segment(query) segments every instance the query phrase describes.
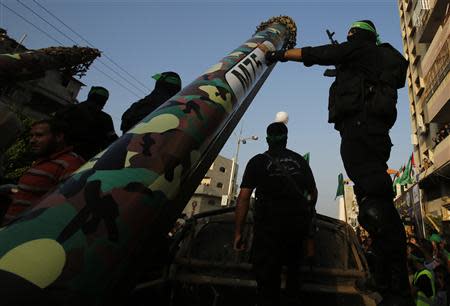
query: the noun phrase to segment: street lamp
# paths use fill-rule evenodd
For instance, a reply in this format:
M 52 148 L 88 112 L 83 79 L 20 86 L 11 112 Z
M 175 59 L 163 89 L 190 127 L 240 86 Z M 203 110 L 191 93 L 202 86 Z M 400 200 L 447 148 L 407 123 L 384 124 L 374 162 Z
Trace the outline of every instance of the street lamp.
M 254 140 L 254 141 L 258 140 L 258 136 L 252 135 L 254 136 L 246 137 L 239 137 L 238 139 L 236 152 L 234 157 L 232 160 L 232 164 L 229 183 L 227 197 L 227 206 L 230 206 L 231 202 L 231 197 L 233 193 L 234 195 L 235 178 L 234 180 L 238 157 L 240 146 L 241 143 L 246 144 L 248 139 L 249 140 Z

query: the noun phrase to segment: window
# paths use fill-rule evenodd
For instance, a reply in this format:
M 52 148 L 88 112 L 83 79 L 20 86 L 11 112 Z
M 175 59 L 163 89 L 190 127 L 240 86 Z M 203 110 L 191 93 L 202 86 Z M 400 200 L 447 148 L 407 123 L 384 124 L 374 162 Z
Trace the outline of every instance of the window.
M 218 182 L 216 186 L 219 188 L 222 188 L 223 187 L 223 183 L 219 182 L 219 184 Z
M 211 182 L 211 178 L 209 177 L 204 177 L 201 182 L 201 185 L 204 185 L 209 186 Z
M 211 205 L 215 205 L 215 201 L 211 199 L 212 200 L 208 200 L 208 204 Z
M 225 167 L 223 167 L 223 166 L 219 168 L 219 171 L 225 173 L 226 170 Z

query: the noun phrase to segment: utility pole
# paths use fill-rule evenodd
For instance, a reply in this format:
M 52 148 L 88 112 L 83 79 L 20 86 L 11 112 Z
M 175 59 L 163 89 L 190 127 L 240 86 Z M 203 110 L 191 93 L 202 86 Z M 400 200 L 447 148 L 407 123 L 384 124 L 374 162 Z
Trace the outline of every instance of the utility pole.
M 242 133 L 242 124 L 241 126 L 240 133 L 238 138 L 237 147 L 235 154 L 235 155 L 232 159 L 232 164 L 230 176 L 228 189 L 227 196 L 227 206 L 230 206 L 232 202 L 232 197 L 235 193 L 234 187 L 236 183 L 235 175 L 236 176 L 237 176 L 235 173 L 237 164 L 240 147 L 240 143 L 246 144 L 247 139 L 248 140 L 258 140 L 258 136 L 253 135 L 249 137 L 243 138 L 241 137 Z

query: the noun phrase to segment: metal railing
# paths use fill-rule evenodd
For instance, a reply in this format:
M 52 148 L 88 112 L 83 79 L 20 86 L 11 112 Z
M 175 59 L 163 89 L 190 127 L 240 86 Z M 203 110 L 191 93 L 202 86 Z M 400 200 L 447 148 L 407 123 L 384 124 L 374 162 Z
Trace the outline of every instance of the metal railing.
M 437 0 L 420 0 L 417 5 L 412 17 L 413 19 L 413 23 L 417 28 L 418 37 L 422 36 L 427 25 L 434 8 Z
M 435 61 L 429 71 L 425 77 L 425 81 L 426 87 L 424 94 L 424 104 L 428 103 L 432 96 L 435 92 L 446 76 L 450 71 L 450 37 L 448 37 L 442 48 L 437 56 Z
M 429 15 L 430 9 L 433 6 L 430 6 L 430 2 L 434 2 L 433 1 L 427 0 L 418 0 L 413 12 L 412 17 L 413 25 L 417 27 L 417 28 L 421 28 L 425 23 Z

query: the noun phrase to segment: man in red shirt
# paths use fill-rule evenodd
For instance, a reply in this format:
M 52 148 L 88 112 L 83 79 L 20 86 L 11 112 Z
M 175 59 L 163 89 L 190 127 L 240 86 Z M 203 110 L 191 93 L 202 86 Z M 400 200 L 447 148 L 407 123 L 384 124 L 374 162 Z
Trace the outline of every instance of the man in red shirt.
M 34 123 L 31 127 L 30 136 L 30 144 L 32 152 L 37 158 L 29 169 L 20 177 L 17 187 L 10 190 L 10 203 L 2 205 L 9 205 L 6 212 L 5 220 L 9 221 L 23 212 L 33 207 L 45 194 L 56 186 L 84 163 L 82 158 L 72 151 L 72 147 L 66 143 L 64 129 L 61 123 L 54 120 L 42 120 Z

